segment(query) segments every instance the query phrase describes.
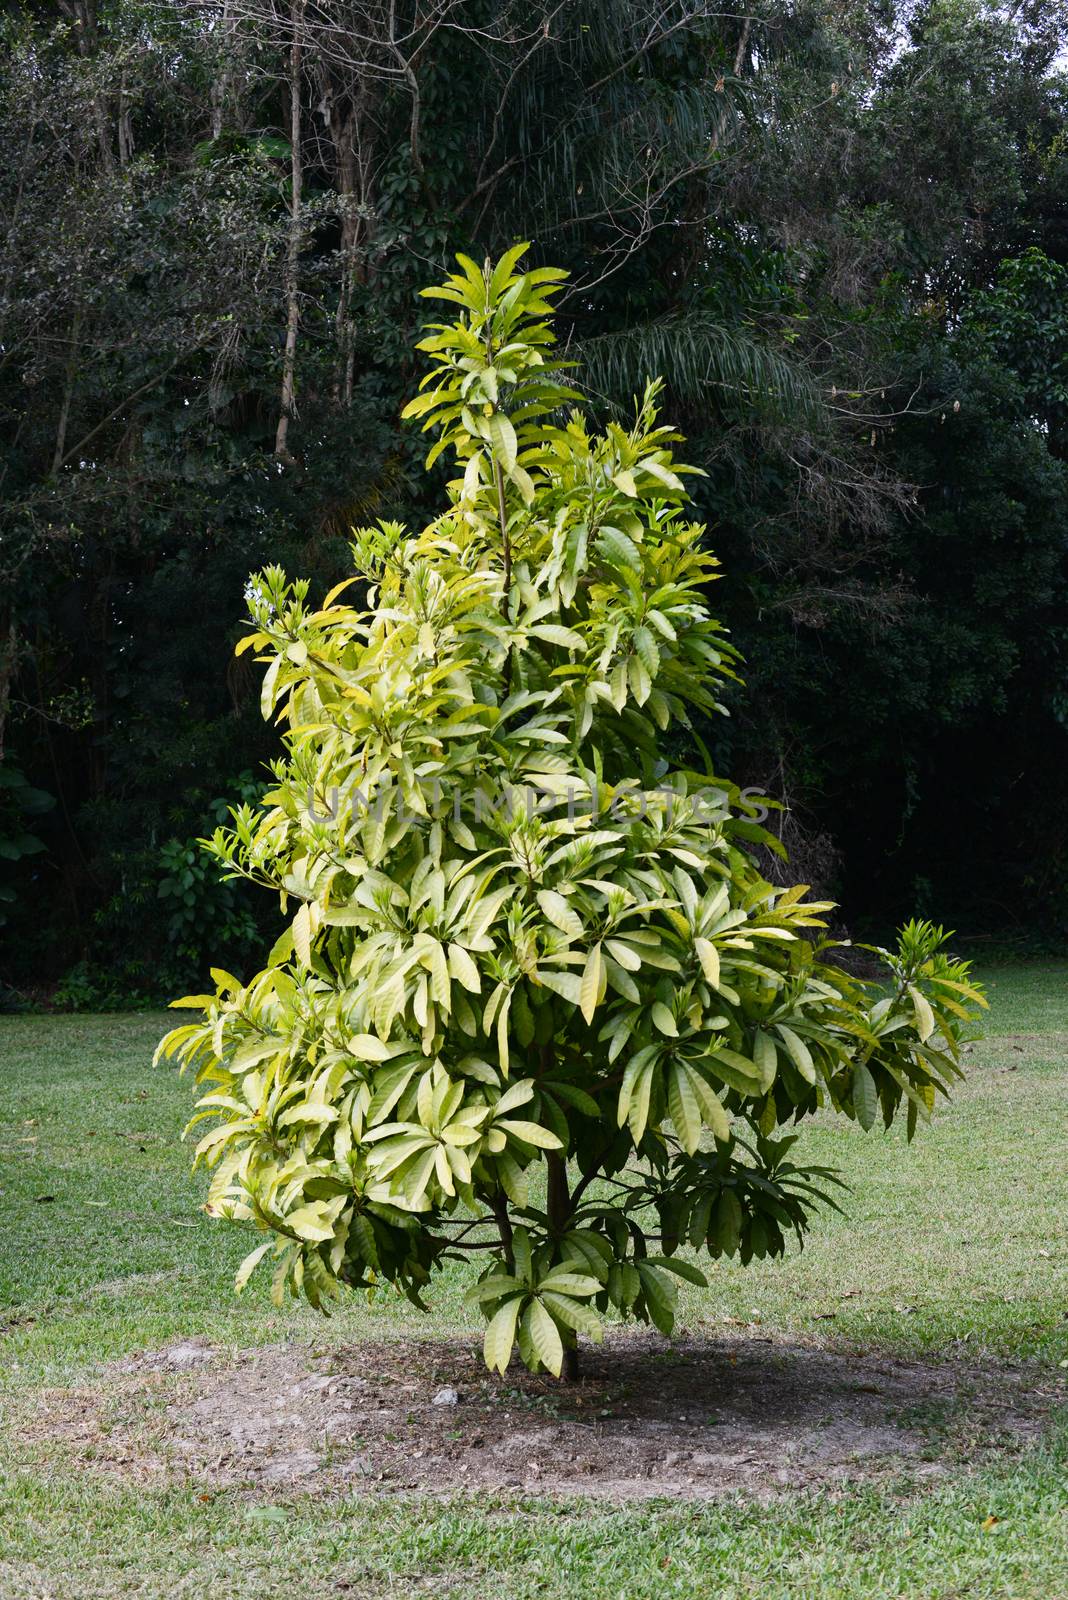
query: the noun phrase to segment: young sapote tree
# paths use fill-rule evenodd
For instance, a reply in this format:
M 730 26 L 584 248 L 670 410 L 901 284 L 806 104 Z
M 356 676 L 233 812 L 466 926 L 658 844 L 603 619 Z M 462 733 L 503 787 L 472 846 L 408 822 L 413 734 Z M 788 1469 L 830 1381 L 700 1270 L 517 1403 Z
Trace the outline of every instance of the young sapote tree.
M 485 1361 L 503 1373 L 515 1346 L 530 1369 L 573 1374 L 579 1333 L 598 1341 L 609 1310 L 673 1329 L 677 1280 L 706 1281 L 682 1248 L 748 1260 L 782 1253 L 791 1233 L 800 1240 L 833 1174 L 797 1163 L 790 1124 L 827 1107 L 868 1127 L 906 1107 L 909 1136 L 958 1073 L 958 1039 L 982 996 L 929 923 L 905 927 L 882 986 L 863 983 L 821 959 L 822 904 L 764 881 L 749 851 L 764 835 L 730 783 L 694 768 L 667 769 L 659 741 L 694 708 L 711 712 L 737 658 L 706 603 L 716 564 L 687 510 L 686 475 L 650 384 L 631 424 L 593 432 L 551 353 L 556 269 L 522 270 L 523 245 L 482 270 L 465 257 L 443 287 L 424 291 L 457 311 L 421 342 L 431 368 L 406 414 L 437 435 L 428 463 L 448 451 L 458 466 L 443 513 L 416 536 L 388 521 L 355 536 L 356 576 L 310 608 L 306 584 L 269 569 L 253 587 L 251 647 L 266 665 L 262 710 L 282 724 L 285 753 L 261 806 L 240 808 L 209 845 L 226 869 L 277 891 L 289 922 L 261 971 L 247 983 L 216 970 L 217 993 L 178 1001 L 205 1014 L 161 1043 L 206 1086 L 197 1117 L 213 1122 L 196 1155 L 215 1168 L 207 1209 L 254 1222 L 269 1235 L 240 1268 L 239 1287 L 264 1255 L 276 1256 L 275 1285 L 323 1307 L 340 1286 L 393 1285 L 419 1306 L 436 1267 L 467 1255 L 483 1267 L 472 1294 L 486 1316 Z M 363 607 L 342 597 L 360 579 L 368 586 Z

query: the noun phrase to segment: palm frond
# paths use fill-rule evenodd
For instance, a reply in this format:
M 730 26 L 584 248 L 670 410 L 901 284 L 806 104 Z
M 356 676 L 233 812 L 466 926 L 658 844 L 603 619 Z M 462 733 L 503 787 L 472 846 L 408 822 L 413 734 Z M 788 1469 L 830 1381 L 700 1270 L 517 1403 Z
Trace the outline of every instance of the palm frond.
M 571 353 L 580 361 L 583 381 L 590 390 L 610 399 L 640 391 L 651 375 L 662 375 L 669 389 L 683 401 L 701 403 L 716 389 L 752 407 L 762 421 L 787 419 L 808 426 L 818 421 L 824 409 L 817 386 L 804 368 L 742 328 L 721 322 L 707 312 L 690 311 L 582 341 Z

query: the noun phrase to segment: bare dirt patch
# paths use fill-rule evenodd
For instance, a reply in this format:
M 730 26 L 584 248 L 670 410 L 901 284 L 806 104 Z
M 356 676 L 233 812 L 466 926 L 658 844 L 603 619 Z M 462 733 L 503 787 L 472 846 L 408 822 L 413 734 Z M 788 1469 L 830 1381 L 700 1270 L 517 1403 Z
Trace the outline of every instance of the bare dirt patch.
M 1037 1370 L 920 1363 L 743 1337 L 663 1343 L 648 1335 L 619 1333 L 600 1349 L 584 1352 L 584 1377 L 568 1387 L 518 1371 L 501 1380 L 486 1373 L 473 1342 L 413 1342 L 351 1346 L 317 1355 L 300 1343 L 244 1352 L 232 1360 L 196 1342 L 136 1357 L 111 1370 L 103 1387 L 43 1396 L 31 1432 L 55 1440 L 98 1469 L 192 1479 L 206 1488 L 337 1493 L 357 1486 L 377 1492 L 516 1491 L 622 1499 L 651 1496 L 709 1498 L 738 1490 L 762 1496 L 807 1486 L 851 1484 L 906 1470 L 915 1477 L 936 1476 L 950 1465 L 994 1449 L 1019 1448 L 1041 1433 L 1053 1403 L 1066 1398 L 1064 1381 Z

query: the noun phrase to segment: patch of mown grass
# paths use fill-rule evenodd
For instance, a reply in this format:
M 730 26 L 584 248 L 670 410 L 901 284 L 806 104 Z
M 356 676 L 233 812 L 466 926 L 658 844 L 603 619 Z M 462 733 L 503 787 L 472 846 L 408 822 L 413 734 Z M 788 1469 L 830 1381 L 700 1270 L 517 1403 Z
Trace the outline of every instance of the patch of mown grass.
M 175 1488 L 75 1477 L 64 1469 L 8 1472 L 0 1481 L 0 1591 L 7 1597 L 63 1595 L 65 1600 L 104 1600 L 132 1593 L 153 1600 L 222 1594 L 241 1600 L 291 1593 L 308 1600 L 352 1594 L 361 1598 L 426 1592 L 471 1600 L 660 1600 L 673 1596 L 717 1595 L 717 1600 L 954 1600 L 1042 1600 L 1068 1591 L 1068 1427 L 1016 1462 L 926 1486 L 904 1481 L 886 1488 L 788 1495 L 763 1503 L 733 1499 L 709 1505 L 659 1501 L 623 1504 L 519 1498 L 386 1498 L 360 1494 L 329 1502 L 303 1496 L 256 1503 L 235 1492 L 213 1493 L 209 1485 Z
M 81 1600 L 132 1593 L 169 1600 L 206 1593 L 376 1597 L 423 1590 L 483 1600 L 566 1597 L 618 1600 L 713 1593 L 725 1600 L 833 1599 L 1026 1600 L 1068 1592 L 1068 1428 L 1042 1447 L 972 1473 L 961 1467 L 929 1493 L 911 1484 L 708 1504 L 390 1498 L 366 1493 L 328 1502 L 307 1495 L 261 1503 L 233 1491 L 125 1478 L 72 1465 L 57 1444 L 13 1436 L 0 1486 L 0 1595 Z M 442 1275 L 429 1321 L 391 1297 L 370 1308 L 352 1296 L 329 1324 L 301 1305 L 275 1311 L 260 1278 L 235 1300 L 231 1276 L 252 1242 L 249 1230 L 210 1222 L 198 1208 L 203 1181 L 188 1177 L 189 1149 L 176 1141 L 192 1102 L 191 1084 L 148 1064 L 162 1016 L 0 1018 L 5 1090 L 0 1115 L 4 1227 L 0 1232 L 0 1321 L 6 1378 L 24 1391 L 9 1413 L 24 1418 L 36 1383 L 108 1383 L 106 1361 L 199 1334 L 230 1348 L 295 1337 L 322 1346 L 420 1332 L 424 1337 L 477 1327 L 462 1303 L 463 1274 Z M 1068 1257 L 1063 1202 L 1064 1108 L 1068 1083 L 1068 967 L 993 970 L 989 1036 L 968 1055 L 969 1081 L 915 1142 L 823 1122 L 804 1132 L 812 1158 L 837 1166 L 851 1186 L 844 1217 L 825 1217 L 802 1254 L 749 1268 L 715 1265 L 710 1290 L 686 1292 L 683 1317 L 689 1329 L 733 1319 L 799 1337 L 921 1355 L 962 1351 L 971 1359 L 1068 1359 Z
M 1025 964 L 1003 964 L 979 973 L 987 989 L 990 1006 L 984 1031 L 989 1035 L 1021 1034 L 1030 1035 L 1068 1032 L 1068 965 L 1063 961 L 1045 961 Z

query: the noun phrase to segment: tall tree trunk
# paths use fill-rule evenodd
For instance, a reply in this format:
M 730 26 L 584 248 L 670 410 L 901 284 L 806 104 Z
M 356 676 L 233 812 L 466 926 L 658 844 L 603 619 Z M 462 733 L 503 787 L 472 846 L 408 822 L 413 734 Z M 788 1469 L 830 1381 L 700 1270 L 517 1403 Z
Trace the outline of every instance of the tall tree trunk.
M 82 317 L 82 312 L 80 306 L 74 315 L 71 331 L 69 351 L 65 374 L 51 470 L 53 474 L 58 472 L 65 459 L 67 434 L 79 345 Z
M 350 355 L 353 339 L 351 308 L 356 243 L 359 229 L 356 194 L 357 167 L 354 140 L 356 113 L 351 105 L 342 116 L 333 106 L 330 112 L 330 129 L 335 151 L 336 177 L 341 219 L 340 275 L 336 323 L 338 359 L 334 389 L 336 398 L 347 406 L 351 403 L 351 382 Z
M 59 0 L 60 9 L 71 19 L 78 53 L 86 61 L 92 60 L 98 53 L 98 33 L 95 0 Z M 94 89 L 92 98 L 93 116 L 103 167 L 108 176 L 114 176 L 118 169 L 110 137 L 108 110 L 104 96 Z
M 292 0 L 290 9 L 291 39 L 289 71 L 291 163 L 291 211 L 286 264 L 287 319 L 279 414 L 275 443 L 275 455 L 284 459 L 289 457 L 287 444 L 290 420 L 295 411 L 295 383 L 299 317 L 299 262 L 302 228 L 301 84 L 302 64 L 301 30 L 306 0 Z
M 18 638 L 13 609 L 0 625 L 0 766 L 3 762 L 6 725 L 10 702 L 11 689 L 14 678 L 18 655 Z
M 209 95 L 211 138 L 217 141 L 221 136 L 224 125 L 227 100 L 230 88 L 231 38 L 233 30 L 233 20 L 231 14 L 231 0 L 223 0 L 220 22 L 222 64 L 218 76 L 213 79 Z
M 120 85 L 117 130 L 119 161 L 120 167 L 125 168 L 134 157 L 134 142 L 131 106 L 126 94 L 125 81 Z
M 371 114 L 379 86 L 371 75 L 357 71 L 338 84 L 327 84 L 323 100 L 333 145 L 341 225 L 339 286 L 336 319 L 337 363 L 334 382 L 334 397 L 346 408 L 352 406 L 355 369 L 355 321 L 352 309 L 354 296 L 359 286 L 367 282 L 366 248 L 371 231 Z

